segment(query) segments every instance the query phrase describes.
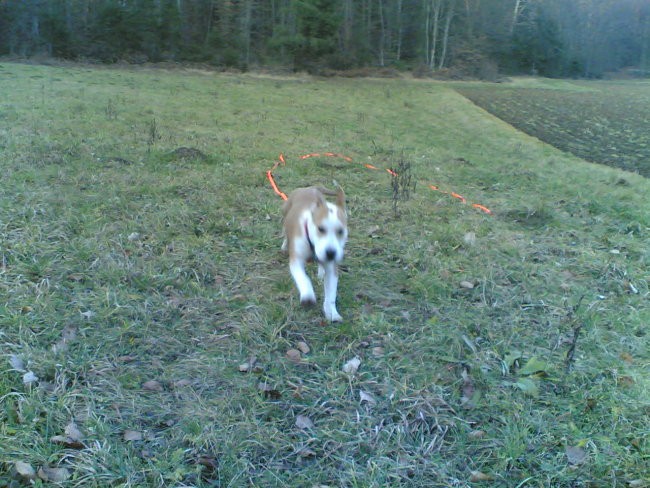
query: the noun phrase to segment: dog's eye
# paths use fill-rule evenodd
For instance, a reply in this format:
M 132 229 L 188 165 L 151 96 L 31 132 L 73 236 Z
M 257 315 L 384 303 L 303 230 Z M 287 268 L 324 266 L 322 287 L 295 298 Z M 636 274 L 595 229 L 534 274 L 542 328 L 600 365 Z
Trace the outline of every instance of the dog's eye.
M 337 231 L 337 235 L 340 237 L 342 237 L 344 233 L 343 229 L 341 228 L 340 227 Z
M 318 229 L 318 232 L 322 234 L 325 233 L 325 228 L 322 226 L 318 226 L 317 231 Z

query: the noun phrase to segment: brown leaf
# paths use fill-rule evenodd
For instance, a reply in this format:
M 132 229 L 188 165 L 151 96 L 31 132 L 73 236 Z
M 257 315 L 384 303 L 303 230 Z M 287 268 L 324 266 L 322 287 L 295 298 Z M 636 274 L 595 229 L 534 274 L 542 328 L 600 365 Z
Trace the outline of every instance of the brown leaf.
M 632 355 L 627 352 L 623 352 L 620 354 L 620 358 L 625 361 L 629 363 L 633 363 L 634 361 L 634 359 Z
M 52 347 L 53 352 L 60 352 L 68 350 L 68 344 L 76 339 L 77 335 L 77 326 L 68 325 L 64 327 L 61 335 L 61 339 L 55 343 Z
M 474 387 L 473 382 L 466 369 L 464 369 L 462 373 L 462 377 L 463 381 L 461 403 L 465 405 L 469 404 L 475 392 L 475 388 Z
M 302 458 L 314 457 L 316 456 L 316 452 L 311 449 L 307 447 L 306 447 L 299 450 L 298 453 Z
M 66 426 L 64 431 L 66 436 L 76 441 L 81 441 L 85 438 L 83 434 L 79 429 L 75 422 L 73 421 Z
M 486 432 L 482 430 L 474 430 L 468 433 L 468 437 L 472 438 L 473 439 L 478 439 L 483 438 L 486 434 Z
M 308 344 L 305 342 L 301 341 L 296 344 L 297 349 L 303 354 L 307 354 L 310 352 L 310 348 Z
M 143 439 L 143 435 L 142 432 L 138 431 L 130 430 L 125 430 L 123 433 L 123 440 L 128 442 L 133 441 L 139 441 Z
M 22 478 L 30 480 L 34 480 L 36 477 L 36 472 L 34 468 L 29 464 L 21 461 L 17 461 L 14 465 L 14 468 L 17 474 Z
M 650 481 L 642 479 L 634 479 L 636 480 L 631 480 L 627 482 L 628 486 L 634 488 L 646 488 L 650 485 Z
M 481 471 L 471 471 L 470 482 L 475 482 L 490 481 L 494 480 L 494 476 L 480 472 Z
M 342 368 L 343 372 L 350 374 L 355 374 L 358 370 L 361 363 L 361 361 L 359 357 L 355 357 L 346 362 Z
M 205 468 L 208 473 L 211 473 L 216 471 L 218 467 L 218 463 L 215 457 L 211 456 L 204 456 L 206 455 L 198 457 L 197 463 Z
M 64 435 L 59 435 L 53 436 L 50 440 L 51 442 L 62 445 L 68 448 L 79 449 L 85 448 L 85 444 L 83 442 L 84 436 L 77 426 L 75 422 L 70 422 L 65 428 Z
M 44 481 L 48 482 L 57 483 L 61 483 L 69 479 L 71 475 L 67 468 L 53 468 L 46 466 L 42 466 L 38 471 L 38 477 Z
M 278 390 L 271 387 L 268 383 L 264 382 L 260 382 L 258 385 L 258 389 L 263 393 L 265 397 L 275 400 L 280 399 L 282 395 Z
M 60 435 L 55 435 L 50 440 L 51 442 L 57 444 L 62 445 L 65 447 L 73 449 L 82 449 L 86 446 L 82 442 L 74 440 L 69 437 Z
M 361 389 L 359 393 L 360 395 L 360 401 L 361 403 L 366 402 L 370 405 L 375 405 L 377 402 L 373 395 L 369 393 L 362 390 Z
M 31 371 L 27 371 L 23 376 L 23 382 L 25 385 L 29 385 L 38 381 L 38 377 Z
M 473 232 L 466 232 L 463 239 L 468 246 L 472 246 L 476 244 L 476 234 Z
M 155 380 L 150 380 L 145 382 L 142 386 L 143 389 L 147 391 L 155 391 L 159 392 L 164 390 L 163 389 L 162 385 L 159 381 Z
M 120 356 L 116 358 L 117 361 L 123 363 L 129 363 L 133 362 L 137 360 L 137 357 L 128 355 L 123 355 L 125 356 Z
M 300 362 L 302 357 L 300 351 L 296 349 L 290 349 L 286 352 L 286 356 L 290 361 L 295 362 Z
M 173 385 L 176 388 L 184 388 L 182 387 L 190 386 L 192 383 L 192 381 L 188 379 L 182 379 L 175 381 Z
M 586 461 L 587 456 L 587 452 L 579 446 L 567 446 L 565 449 L 566 456 L 569 464 L 576 466 L 582 464 Z
M 378 357 L 379 357 L 383 356 L 385 351 L 383 347 L 377 346 L 378 347 L 373 347 L 372 352 L 373 356 Z
M 298 415 L 296 418 L 295 424 L 298 428 L 303 430 L 308 429 L 310 429 L 314 427 L 314 423 L 313 422 L 309 417 L 302 415 Z
M 459 284 L 460 287 L 464 289 L 472 289 L 475 287 L 474 283 L 473 283 L 469 281 L 461 281 Z
M 254 370 L 257 359 L 255 356 L 251 356 L 248 361 L 239 365 L 239 371 L 245 373 L 250 372 Z

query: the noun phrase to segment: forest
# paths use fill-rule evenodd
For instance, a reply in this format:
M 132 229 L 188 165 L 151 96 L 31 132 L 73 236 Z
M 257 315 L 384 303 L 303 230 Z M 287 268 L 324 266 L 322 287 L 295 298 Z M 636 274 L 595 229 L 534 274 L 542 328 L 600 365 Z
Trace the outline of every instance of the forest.
M 0 0 L 0 55 L 21 58 L 57 58 L 100 63 L 126 62 L 130 63 L 167 62 L 205 63 L 218 67 L 246 70 L 261 67 L 320 73 L 371 67 L 414 71 L 425 75 L 437 72 L 452 77 L 496 78 L 501 74 L 536 74 L 552 77 L 574 77 L 597 78 L 616 71 L 645 76 L 650 72 L 650 1 L 646 0 Z

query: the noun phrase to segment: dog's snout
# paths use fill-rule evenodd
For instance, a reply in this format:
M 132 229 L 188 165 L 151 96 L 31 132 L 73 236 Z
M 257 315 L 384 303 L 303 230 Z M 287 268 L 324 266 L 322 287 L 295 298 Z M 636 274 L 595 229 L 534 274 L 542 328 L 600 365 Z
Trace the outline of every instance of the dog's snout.
M 336 257 L 336 250 L 331 248 L 327 248 L 325 253 L 327 261 L 333 261 Z

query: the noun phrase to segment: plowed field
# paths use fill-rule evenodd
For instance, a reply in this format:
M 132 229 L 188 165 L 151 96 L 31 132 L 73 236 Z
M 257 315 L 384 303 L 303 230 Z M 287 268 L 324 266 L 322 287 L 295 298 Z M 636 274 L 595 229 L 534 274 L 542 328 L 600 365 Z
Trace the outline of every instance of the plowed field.
M 526 88 L 482 85 L 462 88 L 458 91 L 486 110 L 521 130 L 561 149 L 593 162 L 604 164 L 650 176 L 650 83 L 636 82 L 586 82 L 575 84 L 576 90 Z

